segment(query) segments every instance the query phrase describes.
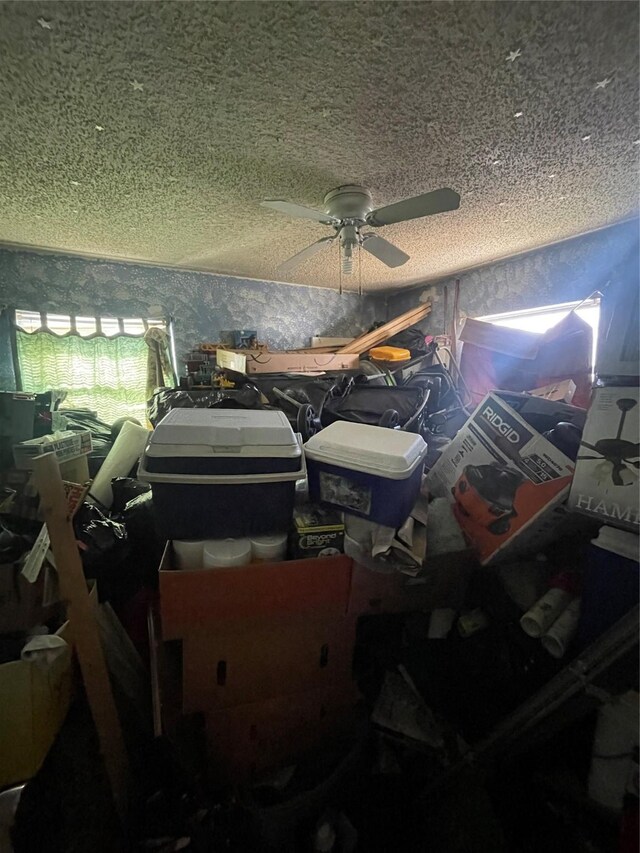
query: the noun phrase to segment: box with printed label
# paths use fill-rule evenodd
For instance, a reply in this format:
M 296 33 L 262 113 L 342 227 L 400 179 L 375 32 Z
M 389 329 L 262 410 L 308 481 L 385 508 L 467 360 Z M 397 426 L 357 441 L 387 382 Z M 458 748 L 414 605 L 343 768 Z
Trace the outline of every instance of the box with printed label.
M 582 438 L 573 482 L 569 498 L 569 506 L 573 509 L 598 519 L 608 524 L 638 533 L 640 529 L 639 518 L 639 472 L 640 446 L 639 387 L 600 387 L 595 389 Z
M 359 355 L 352 353 L 275 352 L 264 350 L 244 350 L 237 352 L 219 349 L 216 356 L 218 366 L 246 374 L 269 373 L 309 373 L 314 374 L 330 371 L 356 369 L 359 364 Z
M 289 556 L 293 559 L 334 556 L 344 552 L 344 537 L 345 525 L 339 512 L 328 508 L 310 504 L 294 509 L 293 527 L 289 537 Z
M 484 564 L 542 547 L 563 533 L 573 520 L 562 506 L 568 494 L 575 466 L 573 461 L 556 447 L 505 402 L 498 391 L 486 396 L 426 477 L 431 494 L 447 497 L 454 505 L 454 513 L 466 537 Z M 556 406 L 550 401 L 539 400 L 535 411 L 537 425 L 545 419 L 540 406 Z M 576 415 L 576 423 L 580 423 L 581 413 Z

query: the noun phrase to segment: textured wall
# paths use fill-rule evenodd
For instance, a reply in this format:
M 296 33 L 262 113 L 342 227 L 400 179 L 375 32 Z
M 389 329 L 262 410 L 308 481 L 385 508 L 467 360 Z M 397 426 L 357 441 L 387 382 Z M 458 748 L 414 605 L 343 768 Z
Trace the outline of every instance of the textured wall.
M 311 335 L 347 336 L 365 330 L 376 318 L 376 309 L 383 318 L 383 299 L 352 294 L 342 294 L 332 290 L 232 278 L 200 273 L 68 256 L 4 249 L 0 249 L 0 303 L 20 309 L 103 316 L 138 317 L 172 315 L 175 319 L 178 358 L 196 342 L 215 341 L 220 330 L 239 328 L 257 329 L 261 338 L 273 348 L 307 346 Z
M 580 300 L 587 297 L 595 290 L 603 288 L 607 282 L 620 277 L 627 281 L 629 287 L 638 287 L 639 256 L 638 252 L 639 226 L 635 220 L 460 274 L 460 310 L 462 315 L 474 317 Z M 440 333 L 443 329 L 444 287 L 448 285 L 450 313 L 455 277 L 427 286 L 388 295 L 388 315 L 394 316 L 414 306 L 418 300 L 432 299 L 433 309 L 424 326 L 430 332 Z

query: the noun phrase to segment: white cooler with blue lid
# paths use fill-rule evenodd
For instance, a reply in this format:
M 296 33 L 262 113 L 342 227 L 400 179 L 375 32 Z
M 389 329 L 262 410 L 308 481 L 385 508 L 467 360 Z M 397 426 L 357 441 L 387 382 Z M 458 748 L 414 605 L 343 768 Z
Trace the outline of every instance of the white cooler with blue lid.
M 158 532 L 167 539 L 207 539 L 258 535 L 287 530 L 291 521 L 296 480 L 305 477 L 305 464 L 300 444 L 284 413 L 277 410 L 213 409 L 173 409 L 160 422 L 151 436 L 141 463 L 138 476 L 151 484 Z
M 313 436 L 305 445 L 311 499 L 336 506 L 347 512 L 390 527 L 400 527 L 410 514 L 419 494 L 427 446 L 423 438 L 417 434 L 375 426 L 337 421 Z

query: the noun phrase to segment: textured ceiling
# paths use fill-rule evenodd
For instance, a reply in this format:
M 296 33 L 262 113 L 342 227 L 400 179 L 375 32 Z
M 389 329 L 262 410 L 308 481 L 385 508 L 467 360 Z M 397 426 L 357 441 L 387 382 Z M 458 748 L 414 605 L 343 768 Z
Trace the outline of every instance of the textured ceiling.
M 275 197 L 319 207 L 327 190 L 350 181 L 367 185 L 377 206 L 447 185 L 462 195 L 460 210 L 378 231 L 412 256 L 407 265 L 391 271 L 367 255 L 362 262 L 363 285 L 367 290 L 405 286 L 602 226 L 635 213 L 638 202 L 638 4 L 634 2 L 458 2 L 452 3 L 160 2 L 0 2 L 0 241 L 149 261 L 256 278 L 277 279 L 277 263 L 330 231 L 322 225 L 295 220 L 257 206 L 261 199 Z M 305 262 L 289 280 L 307 284 L 336 286 L 338 263 L 336 254 Z

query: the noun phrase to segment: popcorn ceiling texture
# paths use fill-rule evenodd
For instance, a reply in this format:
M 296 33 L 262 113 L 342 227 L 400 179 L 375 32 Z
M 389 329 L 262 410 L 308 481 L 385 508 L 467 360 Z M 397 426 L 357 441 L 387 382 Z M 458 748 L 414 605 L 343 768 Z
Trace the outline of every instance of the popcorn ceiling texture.
M 202 273 L 87 259 L 70 256 L 0 249 L 0 304 L 19 309 L 88 316 L 145 317 L 171 316 L 175 318 L 176 346 L 179 361 L 188 349 L 202 341 L 216 341 L 220 330 L 242 328 L 257 329 L 261 339 L 274 348 L 308 346 L 312 335 L 349 336 L 365 330 L 377 319 L 384 319 L 383 299 L 365 295 L 361 298 L 352 293 L 340 295 L 331 290 L 244 280 Z M 0 370 L 0 386 L 7 381 Z
M 259 208 L 259 200 L 275 196 L 319 207 L 327 190 L 349 181 L 366 184 L 378 206 L 446 185 L 462 194 L 461 210 L 379 231 L 412 256 L 408 264 L 392 271 L 364 253 L 363 281 L 369 291 L 430 280 L 608 224 L 634 214 L 638 201 L 638 4 L 633 2 L 289 2 L 61 2 L 0 2 L 0 241 L 274 280 L 278 263 L 330 231 Z M 337 256 L 329 254 L 309 261 L 292 274 L 298 283 L 337 287 Z M 518 49 L 522 52 L 512 63 L 505 58 Z
M 460 274 L 460 315 L 475 317 L 586 299 L 593 291 L 604 289 L 608 282 L 623 281 L 628 288 L 639 288 L 639 222 L 635 220 L 477 269 Z M 425 320 L 424 329 L 436 334 L 443 332 L 444 314 L 444 287 L 448 288 L 449 321 L 451 316 L 455 276 L 427 287 L 405 290 L 388 298 L 388 316 L 392 317 L 426 300 L 432 301 L 432 312 Z

